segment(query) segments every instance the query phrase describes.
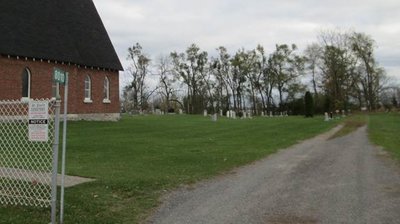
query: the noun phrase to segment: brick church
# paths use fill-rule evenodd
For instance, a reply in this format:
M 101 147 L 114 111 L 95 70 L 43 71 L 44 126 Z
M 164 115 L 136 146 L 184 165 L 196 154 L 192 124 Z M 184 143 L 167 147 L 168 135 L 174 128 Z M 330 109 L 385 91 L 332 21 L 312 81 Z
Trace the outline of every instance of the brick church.
M 106 120 L 119 120 L 120 105 L 119 100 L 119 72 L 123 68 L 92 0 L 0 0 L 0 100 L 19 100 L 26 101 L 30 99 L 53 98 L 58 92 L 63 98 L 63 87 L 53 83 L 53 73 L 55 66 L 69 73 L 68 119 Z

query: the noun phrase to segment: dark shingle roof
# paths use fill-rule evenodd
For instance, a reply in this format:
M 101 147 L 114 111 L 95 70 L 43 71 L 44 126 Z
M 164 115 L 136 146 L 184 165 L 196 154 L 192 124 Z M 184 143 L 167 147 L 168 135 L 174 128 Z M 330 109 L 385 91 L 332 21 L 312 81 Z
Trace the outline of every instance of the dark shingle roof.
M 49 60 L 54 60 L 109 69 L 122 70 L 122 66 L 115 51 L 99 15 L 92 0 L 0 0 L 0 54 L 37 58 Z

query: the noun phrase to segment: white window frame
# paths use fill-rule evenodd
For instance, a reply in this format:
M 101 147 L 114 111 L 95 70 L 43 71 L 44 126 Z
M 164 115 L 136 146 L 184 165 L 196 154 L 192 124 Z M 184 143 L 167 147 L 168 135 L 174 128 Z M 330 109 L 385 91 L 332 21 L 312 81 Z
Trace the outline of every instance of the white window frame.
M 24 75 L 25 71 L 27 72 L 28 76 L 28 89 L 27 96 L 23 96 L 21 97 L 21 101 L 29 101 L 29 100 L 31 97 L 31 73 L 29 69 L 30 68 L 25 68 L 23 72 Z M 24 88 L 24 84 L 26 83 L 23 83 L 23 79 L 21 79 L 22 88 Z
M 60 84 L 55 82 L 54 81 L 53 79 L 52 88 L 52 99 L 56 99 L 57 96 L 60 96 Z
M 84 81 L 84 103 L 91 103 L 93 102 L 91 98 L 92 95 L 91 92 L 92 83 L 91 85 L 91 79 L 89 75 L 86 75 Z M 87 82 L 88 84 L 88 88 L 86 88 L 87 86 Z M 87 95 L 88 92 L 88 97 Z
M 103 103 L 111 103 L 110 98 L 110 82 L 107 76 L 106 75 L 104 80 L 103 87 Z

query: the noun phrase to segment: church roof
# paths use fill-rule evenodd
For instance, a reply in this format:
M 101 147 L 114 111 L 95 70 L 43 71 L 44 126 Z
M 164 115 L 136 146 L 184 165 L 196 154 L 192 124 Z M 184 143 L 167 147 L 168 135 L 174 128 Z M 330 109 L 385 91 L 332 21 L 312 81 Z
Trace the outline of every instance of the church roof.
M 0 54 L 6 55 L 26 57 L 64 62 L 116 70 L 123 70 L 122 66 L 99 15 L 92 0 L 0 0 Z

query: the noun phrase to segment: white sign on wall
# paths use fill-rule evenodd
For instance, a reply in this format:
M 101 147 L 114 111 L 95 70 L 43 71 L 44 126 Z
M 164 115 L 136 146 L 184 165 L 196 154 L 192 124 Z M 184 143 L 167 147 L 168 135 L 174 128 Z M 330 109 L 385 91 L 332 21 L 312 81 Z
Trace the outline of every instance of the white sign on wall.
M 31 100 L 30 102 L 29 100 L 29 112 L 28 110 L 29 116 L 29 141 L 48 141 L 48 117 L 49 119 L 48 110 L 48 106 L 49 102 L 47 101 L 35 101 Z

